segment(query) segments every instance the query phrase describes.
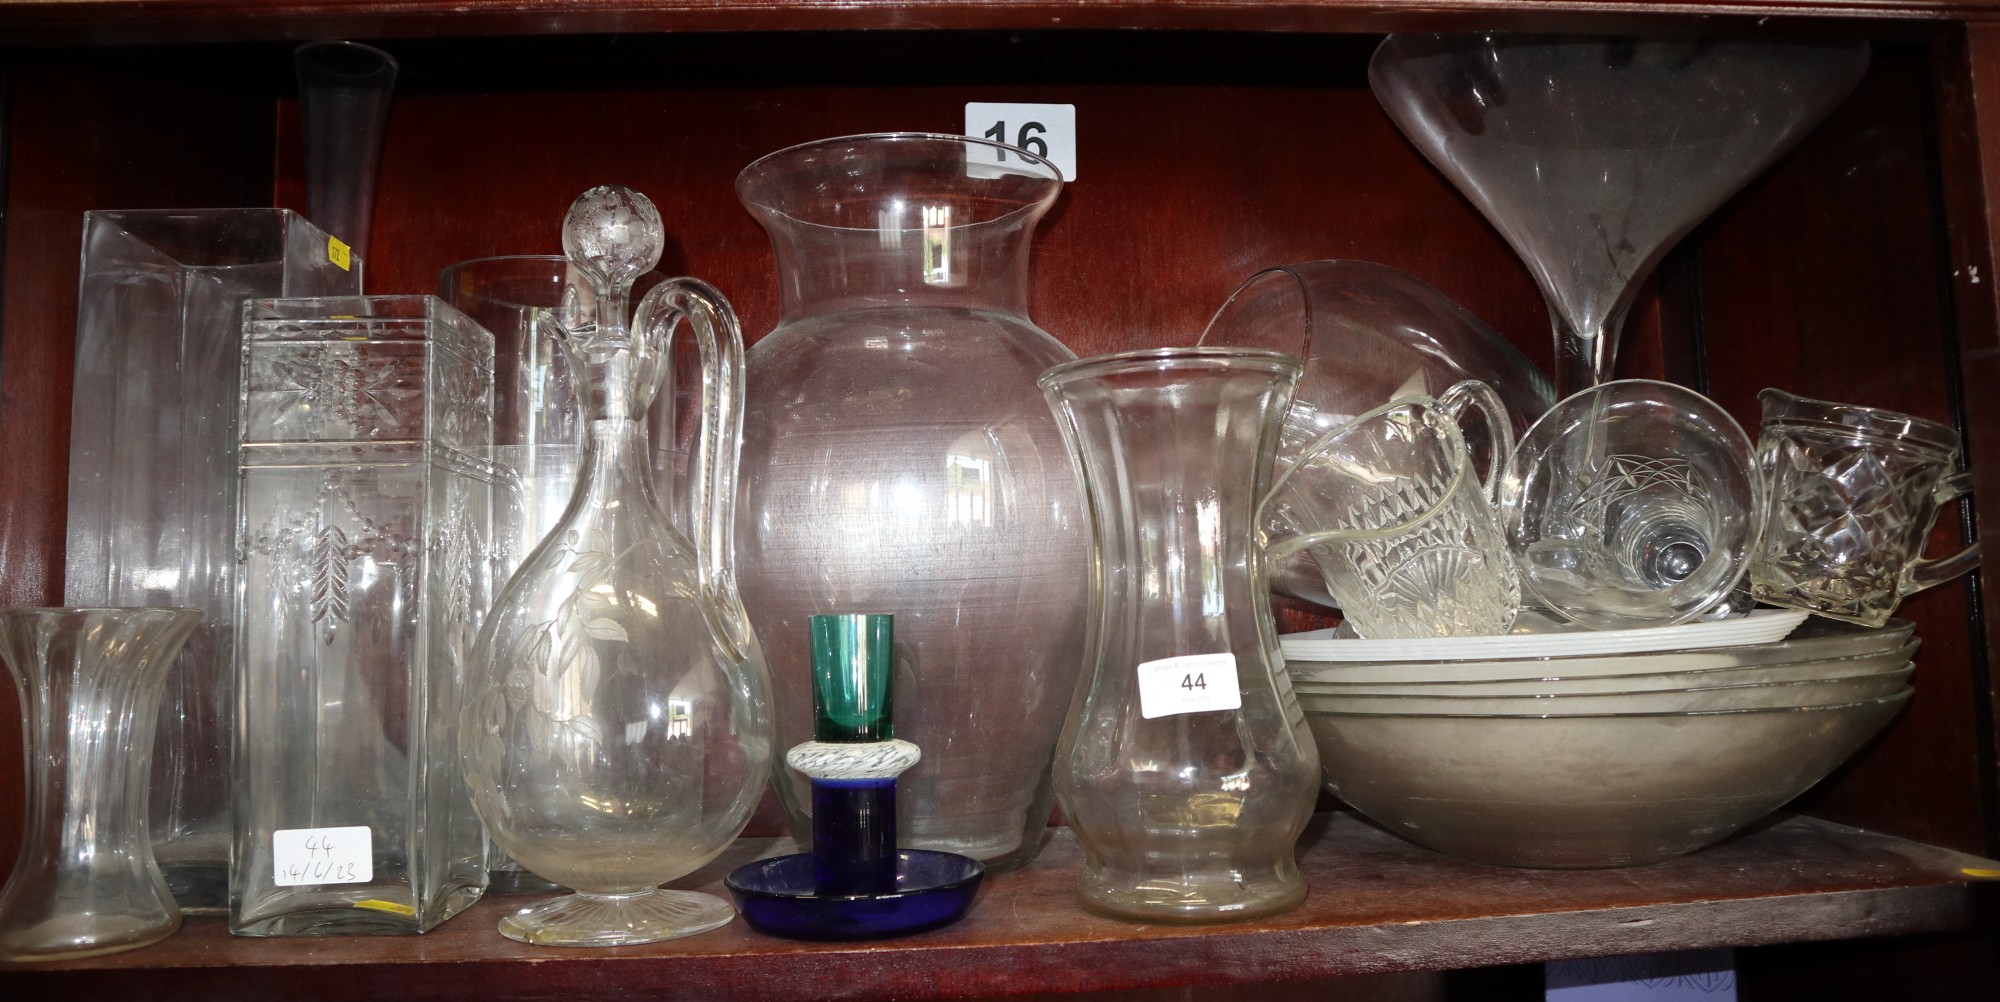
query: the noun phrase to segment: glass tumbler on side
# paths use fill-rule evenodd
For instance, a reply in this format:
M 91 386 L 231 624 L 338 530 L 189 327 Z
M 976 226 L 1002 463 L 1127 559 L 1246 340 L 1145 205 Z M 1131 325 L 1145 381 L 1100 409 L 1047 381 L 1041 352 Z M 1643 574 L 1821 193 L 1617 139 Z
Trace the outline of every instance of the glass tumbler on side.
M 83 958 L 142 947 L 174 933 L 182 919 L 154 857 L 147 808 L 150 757 L 163 684 L 176 653 L 202 615 L 193 609 L 0 609 L 0 658 L 11 673 L 25 718 L 23 731 L 28 799 L 21 849 L 0 898 L 0 961 L 19 962 Z
M 653 204 L 635 191 L 604 185 L 580 196 L 565 221 L 564 245 L 595 294 L 596 317 L 564 330 L 560 339 L 577 384 L 586 435 L 575 494 L 559 521 L 502 589 L 470 659 L 473 681 L 460 719 L 459 747 L 476 808 L 495 844 L 533 873 L 577 891 L 515 911 L 499 923 L 503 936 L 538 945 L 588 947 L 646 943 L 704 932 L 732 921 L 731 906 L 714 895 L 658 888 L 714 859 L 739 835 L 764 788 L 771 753 L 762 653 L 737 603 L 732 552 L 743 349 L 733 312 L 715 290 L 693 279 L 668 279 L 647 292 L 628 324 L 623 307 L 633 279 L 656 264 L 664 238 Z M 693 539 L 676 530 L 654 492 L 645 416 L 661 386 L 672 352 L 672 333 L 685 320 L 702 355 L 701 452 L 691 472 Z
M 352 295 L 360 292 L 360 260 L 329 258 L 328 234 L 288 210 L 242 208 L 189 210 L 94 210 L 84 215 L 72 403 L 64 602 L 73 607 L 188 606 L 204 613 L 167 676 L 152 764 L 150 827 L 159 863 L 178 904 L 189 914 L 221 914 L 227 907 L 230 824 L 228 783 L 217 781 L 228 769 L 233 681 L 230 674 L 235 607 L 238 387 L 244 300 L 254 298 Z
M 478 614 L 490 603 L 495 577 L 489 523 L 496 472 L 477 456 L 491 439 L 492 345 L 488 333 L 432 296 L 252 301 L 244 310 L 237 731 L 233 759 L 235 819 L 230 931 L 255 936 L 414 933 L 426 931 L 477 900 L 486 884 L 485 840 L 466 793 L 454 736 Z
M 1293 853 L 1316 800 L 1318 754 L 1284 670 L 1270 609 L 1256 518 L 1300 362 L 1289 356 L 1258 350 L 1193 347 L 1108 355 L 1055 367 L 1040 379 L 1088 493 L 1099 566 L 1090 680 L 1078 695 L 1058 747 L 1053 775 L 1063 808 L 1087 855 L 1079 898 L 1092 911 L 1140 921 L 1210 922 L 1274 914 L 1299 904 L 1307 891 Z
M 1528 593 L 1538 605 L 1592 629 L 1627 629 L 1689 622 L 1722 607 L 1746 572 L 1761 529 L 1765 500 L 1764 479 L 1753 466 L 1751 439 L 1724 409 L 1694 390 L 1664 382 L 1628 379 L 1606 383 L 1573 394 L 1544 414 L 1519 441 L 1497 485 L 1502 524 Z
M 786 748 L 812 735 L 809 617 L 862 609 L 896 610 L 898 731 L 925 749 L 924 760 L 899 779 L 899 826 L 908 846 L 970 855 L 998 872 L 1039 852 L 1049 813 L 1048 762 L 1082 662 L 1090 568 L 1082 498 L 1035 380 L 1044 369 L 1075 356 L 1027 318 L 1031 235 L 1063 186 L 1056 169 L 1027 151 L 958 136 L 903 134 L 830 139 L 776 152 L 746 167 L 737 192 L 773 241 L 782 303 L 781 323 L 750 350 L 744 448 L 744 499 L 753 514 L 740 525 L 745 604 L 771 655 L 777 741 Z M 803 776 L 773 776 L 797 839 L 810 842 L 811 796 Z
M 1770 491 L 1763 535 L 1751 564 L 1752 594 L 1759 601 L 1871 627 L 1883 626 L 1904 597 L 1950 580 L 1978 566 L 1981 551 L 1977 541 L 1946 557 L 1922 557 L 1940 507 L 1972 492 L 1972 473 L 1958 470 L 1958 433 L 1947 425 L 1887 410 L 1819 401 L 1769 387 L 1760 393 L 1763 415 L 1756 461 Z
M 1214 315 L 1198 343 L 1208 346 L 1260 348 L 1297 355 L 1305 364 L 1286 422 L 1275 468 L 1281 473 L 1296 461 L 1296 448 L 1389 401 L 1410 396 L 1439 396 L 1462 380 L 1477 380 L 1491 387 L 1503 403 L 1509 443 L 1554 402 L 1553 387 L 1545 375 L 1504 338 L 1445 295 L 1408 273 L 1378 263 L 1349 260 L 1317 260 L 1267 268 L 1246 279 Z M 1272 586 L 1277 593 L 1328 606 L 1339 606 L 1311 555 L 1303 550 L 1273 565 Z M 1460 429 L 1474 462 L 1490 476 L 1506 461 L 1506 451 L 1484 425 L 1476 424 Z

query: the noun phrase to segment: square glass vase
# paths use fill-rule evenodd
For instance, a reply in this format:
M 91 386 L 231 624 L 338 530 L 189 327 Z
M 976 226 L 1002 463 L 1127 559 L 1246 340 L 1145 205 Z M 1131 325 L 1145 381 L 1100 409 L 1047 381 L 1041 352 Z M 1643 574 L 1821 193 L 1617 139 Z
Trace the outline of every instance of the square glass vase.
M 232 933 L 256 936 L 420 933 L 477 901 L 487 884 L 486 841 L 465 787 L 455 736 L 465 663 L 498 584 L 499 560 L 492 536 L 492 501 L 501 476 L 484 457 L 492 439 L 493 349 L 489 333 L 434 296 L 251 301 L 243 312 L 237 721 L 233 768 L 235 833 L 229 916 Z
M 250 298 L 357 295 L 361 289 L 361 261 L 303 217 L 284 209 L 90 210 L 83 219 L 69 471 L 65 604 L 75 607 L 167 606 L 199 609 L 204 615 L 170 670 L 161 704 L 150 782 L 149 830 L 157 859 L 178 906 L 192 914 L 221 914 L 226 907 L 230 828 L 227 775 L 232 700 L 229 651 L 233 629 L 238 393 L 242 304 Z

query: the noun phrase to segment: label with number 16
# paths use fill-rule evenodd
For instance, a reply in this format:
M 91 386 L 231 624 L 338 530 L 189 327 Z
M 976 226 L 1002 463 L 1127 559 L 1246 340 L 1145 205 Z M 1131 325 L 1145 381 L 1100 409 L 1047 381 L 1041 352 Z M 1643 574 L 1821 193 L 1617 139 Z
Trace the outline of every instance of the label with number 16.
M 1075 106 L 1070 104 L 973 103 L 966 104 L 964 134 L 1014 146 L 1045 159 L 1061 172 L 1065 181 L 1075 181 L 1077 176 Z M 983 148 L 973 152 L 975 171 L 979 165 L 1006 166 L 1009 155 L 1005 150 Z

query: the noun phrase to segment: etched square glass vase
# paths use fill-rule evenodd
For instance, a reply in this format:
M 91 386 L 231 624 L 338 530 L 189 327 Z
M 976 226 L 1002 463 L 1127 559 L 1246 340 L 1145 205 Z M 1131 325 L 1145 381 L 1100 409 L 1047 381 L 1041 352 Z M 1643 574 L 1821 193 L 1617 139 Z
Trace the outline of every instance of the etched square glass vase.
M 246 303 L 243 324 L 241 495 L 238 537 L 241 609 L 237 635 L 239 710 L 234 760 L 235 837 L 230 904 L 231 931 L 245 936 L 424 932 L 478 899 L 487 883 L 485 839 L 466 792 L 454 738 L 465 659 L 497 582 L 490 514 L 498 477 L 482 456 L 492 439 L 493 340 L 485 330 L 434 296 L 264 301 Z

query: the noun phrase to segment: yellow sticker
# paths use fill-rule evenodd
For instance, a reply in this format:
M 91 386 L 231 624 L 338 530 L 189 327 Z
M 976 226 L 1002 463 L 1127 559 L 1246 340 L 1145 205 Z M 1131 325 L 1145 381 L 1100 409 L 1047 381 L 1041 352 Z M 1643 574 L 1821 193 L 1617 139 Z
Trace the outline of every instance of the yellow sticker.
M 1981 878 L 2000 878 L 2000 869 L 1986 868 L 1963 868 L 1961 872 L 1967 876 Z
M 408 917 L 417 914 L 414 906 L 378 899 L 364 899 L 355 902 L 352 907 L 387 912 Z
M 337 238 L 328 236 L 327 255 L 328 261 L 344 271 L 351 270 L 351 252 L 349 246 Z

